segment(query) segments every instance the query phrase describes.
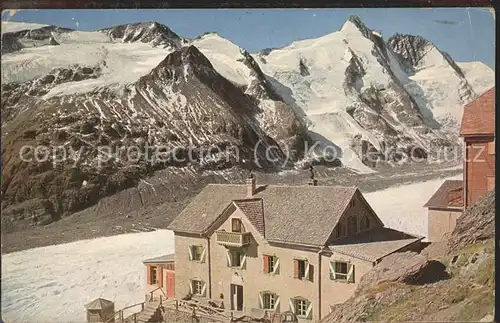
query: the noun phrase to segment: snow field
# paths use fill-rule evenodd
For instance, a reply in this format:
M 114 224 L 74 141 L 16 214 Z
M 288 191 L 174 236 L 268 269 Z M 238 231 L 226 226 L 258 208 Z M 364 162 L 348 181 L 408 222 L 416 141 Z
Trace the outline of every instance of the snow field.
M 2 256 L 2 318 L 8 322 L 86 322 L 86 314 L 84 305 L 99 297 L 115 301 L 115 310 L 144 301 L 145 287 L 145 267 L 142 260 L 174 252 L 173 232 L 166 230 L 160 230 L 152 232 L 128 234 L 82 241 L 27 250 Z
M 423 206 L 442 184 L 446 180 L 460 180 L 464 176 L 460 174 L 452 177 L 437 179 L 425 182 L 398 186 L 375 192 L 363 194 L 364 196 L 386 227 L 395 229 L 409 233 L 427 237 L 428 233 L 428 226 L 427 209 Z

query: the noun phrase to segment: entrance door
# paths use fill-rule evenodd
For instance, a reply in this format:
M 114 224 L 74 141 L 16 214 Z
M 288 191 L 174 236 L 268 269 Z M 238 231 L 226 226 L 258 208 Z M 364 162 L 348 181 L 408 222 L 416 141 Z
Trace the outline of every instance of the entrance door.
M 175 296 L 175 273 L 173 272 L 167 271 L 166 280 L 166 294 L 168 298 L 174 298 Z
M 231 300 L 231 310 L 242 311 L 243 311 L 243 286 L 234 284 L 231 284 L 230 288 Z

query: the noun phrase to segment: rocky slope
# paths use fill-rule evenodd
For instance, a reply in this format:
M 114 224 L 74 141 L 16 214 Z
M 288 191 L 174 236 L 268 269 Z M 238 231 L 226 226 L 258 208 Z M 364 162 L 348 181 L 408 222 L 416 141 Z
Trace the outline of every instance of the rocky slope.
M 450 122 L 446 128 L 434 115 L 424 113 L 460 89 L 442 88 L 442 75 L 457 74 L 459 69 L 449 56 L 442 54 L 446 73 L 432 79 L 435 88 L 442 89 L 440 100 L 428 102 L 427 92 L 413 76 L 436 69 L 433 64 L 422 65 L 429 55 L 418 54 L 416 61 L 405 54 L 423 46 L 409 36 L 399 36 L 388 42 L 364 25 L 358 17 L 352 17 L 338 32 L 316 39 L 300 41 L 283 48 L 252 54 L 214 33 L 209 33 L 192 40 L 184 39 L 164 25 L 152 22 L 123 25 L 92 32 L 78 31 L 58 27 L 20 24 L 2 28 L 2 162 L 2 207 L 12 228 L 20 221 L 44 224 L 96 204 L 100 199 L 133 187 L 163 169 L 167 169 L 165 182 L 181 173 L 187 183 L 214 170 L 225 170 L 238 173 L 242 168 L 259 167 L 266 173 L 307 166 L 313 156 L 318 158 L 312 162 L 333 166 L 345 165 L 358 171 L 373 171 L 370 167 L 403 163 L 411 156 L 426 160 L 444 146 L 452 150 L 457 147 L 456 127 Z M 481 77 L 469 66 L 462 76 L 473 89 L 469 96 L 462 96 L 454 108 L 467 101 L 492 78 L 488 69 L 481 69 Z
M 386 258 L 360 279 L 356 294 L 344 303 L 334 307 L 332 313 L 323 319 L 320 323 L 382 321 L 387 322 L 428 321 L 445 322 L 449 321 L 476 322 L 480 321 L 489 322 L 493 321 L 494 300 L 494 228 L 491 224 L 494 220 L 494 191 L 466 210 L 458 220 L 456 229 L 448 242 L 448 250 L 435 257 L 427 258 L 426 254 L 398 253 Z

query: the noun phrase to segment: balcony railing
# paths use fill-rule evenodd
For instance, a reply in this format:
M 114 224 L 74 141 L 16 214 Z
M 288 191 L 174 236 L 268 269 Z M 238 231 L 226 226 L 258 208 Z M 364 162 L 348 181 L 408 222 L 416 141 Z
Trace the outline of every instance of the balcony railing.
M 244 232 L 240 233 L 240 232 L 217 231 L 216 231 L 216 239 L 217 243 L 218 243 L 225 246 L 236 247 L 241 247 L 251 243 L 251 234 L 248 232 Z

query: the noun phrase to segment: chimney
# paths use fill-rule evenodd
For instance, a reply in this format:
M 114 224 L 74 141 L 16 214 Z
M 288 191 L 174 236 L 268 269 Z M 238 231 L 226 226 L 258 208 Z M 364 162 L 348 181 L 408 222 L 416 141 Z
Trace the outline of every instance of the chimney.
M 251 171 L 246 181 L 247 187 L 247 197 L 252 197 L 256 192 L 256 180 L 252 170 Z
M 309 169 L 310 173 L 310 182 L 309 180 L 308 185 L 313 186 L 317 186 L 317 181 L 314 177 L 314 170 L 312 164 Z

